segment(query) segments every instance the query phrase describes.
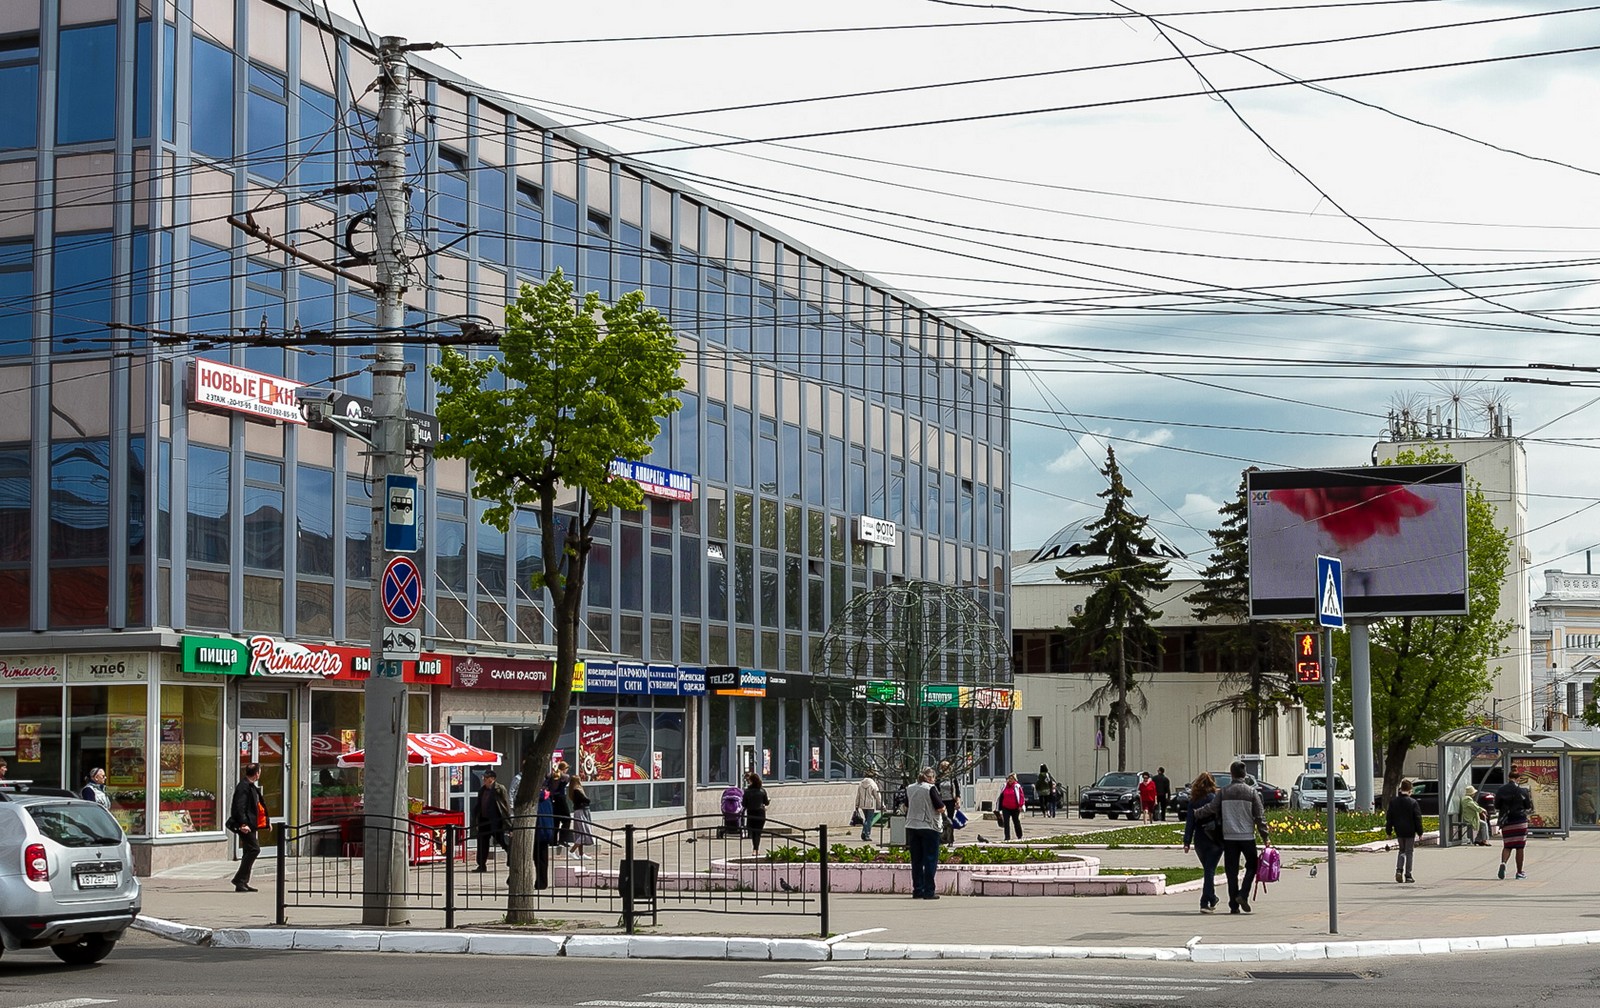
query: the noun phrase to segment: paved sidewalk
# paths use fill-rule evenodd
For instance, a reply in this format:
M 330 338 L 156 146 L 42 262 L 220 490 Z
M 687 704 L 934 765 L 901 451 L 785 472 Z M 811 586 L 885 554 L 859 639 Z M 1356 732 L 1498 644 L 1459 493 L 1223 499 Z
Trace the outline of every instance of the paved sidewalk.
M 1341 853 L 1338 862 L 1338 933 L 1330 934 L 1326 864 L 1311 878 L 1310 868 L 1325 852 L 1285 849 L 1283 878 L 1254 899 L 1252 915 L 1228 915 L 1225 889 L 1221 913 L 1201 915 L 1195 890 L 1153 897 L 947 897 L 932 903 L 897 896 L 834 894 L 829 905 L 832 944 L 819 942 L 816 917 L 750 917 L 663 908 L 659 926 L 631 939 L 619 933 L 614 910 L 578 907 L 560 921 L 560 934 L 533 935 L 493 925 L 492 917 L 462 915 L 458 930 L 424 941 L 442 929 L 442 913 L 418 913 L 411 928 L 365 930 L 351 908 L 291 908 L 289 929 L 274 927 L 270 861 L 258 865 L 259 893 L 235 893 L 227 882 L 234 865 L 220 861 L 173 870 L 144 881 L 146 928 L 181 940 L 256 947 L 403 948 L 412 951 L 501 951 L 522 954 L 731 956 L 736 958 L 991 957 L 1083 955 L 1206 959 L 1319 958 L 1600 942 L 1600 833 L 1586 832 L 1564 840 L 1534 839 L 1528 848 L 1528 880 L 1496 879 L 1500 847 L 1419 848 L 1415 884 L 1395 884 L 1392 853 Z M 1192 858 L 1175 849 L 1087 850 L 1107 867 L 1156 868 L 1190 864 Z

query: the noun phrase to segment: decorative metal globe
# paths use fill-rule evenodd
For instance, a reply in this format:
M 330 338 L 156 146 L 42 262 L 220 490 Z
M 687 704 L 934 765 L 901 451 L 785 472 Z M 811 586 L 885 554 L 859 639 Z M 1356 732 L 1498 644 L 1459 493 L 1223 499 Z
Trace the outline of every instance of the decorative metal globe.
M 884 783 L 909 783 L 921 767 L 950 763 L 940 777 L 960 778 L 1001 741 L 1015 700 L 1010 649 L 1004 631 L 965 590 L 923 581 L 894 583 L 856 596 L 822 636 L 814 666 L 813 718 L 830 740 L 834 756 L 859 775 L 870 770 Z

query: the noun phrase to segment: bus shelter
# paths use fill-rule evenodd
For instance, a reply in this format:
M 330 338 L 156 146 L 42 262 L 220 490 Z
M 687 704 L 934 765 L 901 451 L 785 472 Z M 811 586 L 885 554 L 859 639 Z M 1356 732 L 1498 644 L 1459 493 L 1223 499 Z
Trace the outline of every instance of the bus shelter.
M 1598 829 L 1596 812 L 1600 794 L 1600 732 L 1536 733 L 1526 736 L 1512 732 L 1469 726 L 1449 731 L 1437 740 L 1441 772 L 1440 847 L 1457 843 L 1460 799 L 1468 784 L 1491 791 L 1514 774 L 1524 774 L 1534 803 L 1529 822 L 1529 835 L 1568 837 L 1572 829 Z

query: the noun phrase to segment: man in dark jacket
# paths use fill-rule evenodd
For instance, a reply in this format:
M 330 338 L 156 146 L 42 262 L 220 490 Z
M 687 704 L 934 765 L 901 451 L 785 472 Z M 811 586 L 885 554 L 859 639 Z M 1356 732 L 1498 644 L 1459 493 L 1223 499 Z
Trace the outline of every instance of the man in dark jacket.
M 1258 856 L 1255 839 L 1258 830 L 1264 841 L 1268 835 L 1263 803 L 1258 790 L 1247 778 L 1246 767 L 1242 761 L 1234 761 L 1230 768 L 1231 782 L 1219 792 L 1216 799 L 1194 813 L 1194 819 L 1203 822 L 1213 817 L 1221 817 L 1224 865 L 1227 876 L 1231 914 L 1250 913 L 1249 893 L 1257 870 Z M 1242 856 L 1244 877 L 1242 888 L 1239 877 Z
M 236 785 L 231 798 L 228 826 L 239 837 L 241 853 L 240 864 L 232 880 L 236 892 L 255 892 L 259 890 L 249 884 L 253 866 L 261 850 L 259 831 L 269 825 L 263 794 L 259 786 L 260 764 L 251 763 L 242 767 L 242 778 Z
M 1167 817 L 1167 808 L 1171 794 L 1171 783 L 1165 772 L 1164 766 L 1159 766 L 1153 779 L 1156 787 L 1157 801 L 1155 810 L 1157 819 L 1165 821 Z
M 1395 882 L 1414 883 L 1412 872 L 1416 839 L 1423 833 L 1423 822 L 1420 804 L 1413 796 L 1413 782 L 1408 778 L 1402 780 L 1397 796 L 1390 802 L 1386 811 L 1386 833 L 1395 835 L 1399 841 L 1395 878 Z
M 508 792 L 504 786 L 498 783 L 496 773 L 492 768 L 484 772 L 481 785 L 475 799 L 475 827 L 477 839 L 477 861 L 476 872 L 486 872 L 491 843 L 499 843 L 502 848 L 509 852 L 510 847 L 507 835 L 511 817 Z

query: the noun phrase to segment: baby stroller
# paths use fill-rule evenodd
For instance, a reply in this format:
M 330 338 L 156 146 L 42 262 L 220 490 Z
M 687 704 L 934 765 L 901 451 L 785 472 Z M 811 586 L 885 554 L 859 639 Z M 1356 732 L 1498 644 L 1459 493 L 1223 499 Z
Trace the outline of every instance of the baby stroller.
M 730 786 L 723 791 L 720 800 L 720 808 L 723 819 L 723 824 L 717 835 L 723 838 L 739 838 L 742 834 L 743 790 L 737 786 Z

